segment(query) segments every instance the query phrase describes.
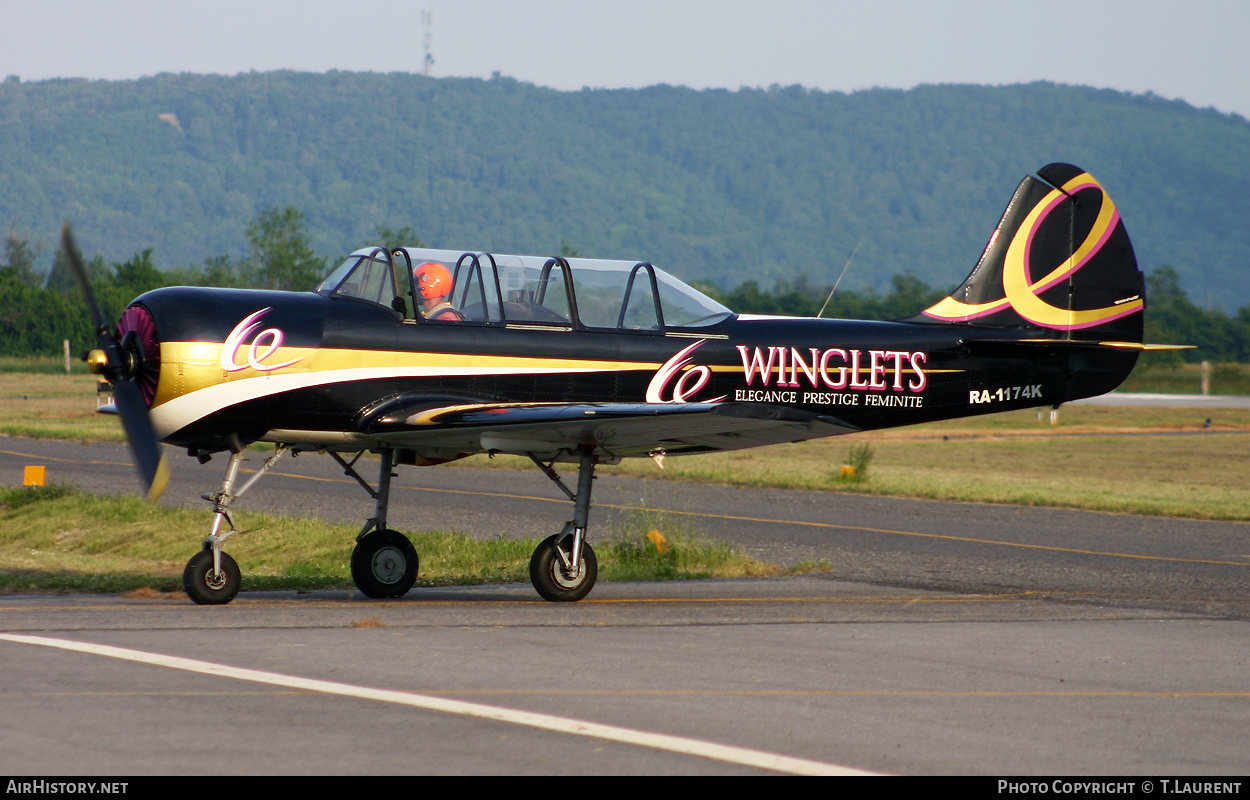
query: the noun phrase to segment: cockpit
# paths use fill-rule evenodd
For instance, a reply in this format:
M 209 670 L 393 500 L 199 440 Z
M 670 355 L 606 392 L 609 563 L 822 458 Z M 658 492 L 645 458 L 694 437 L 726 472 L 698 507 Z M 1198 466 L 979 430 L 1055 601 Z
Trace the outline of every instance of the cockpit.
M 437 324 L 464 324 L 651 332 L 712 326 L 733 316 L 731 310 L 647 262 L 508 255 L 418 248 L 387 249 L 376 247 L 355 251 L 314 290 L 323 295 L 363 300 L 392 308 L 410 321 Z

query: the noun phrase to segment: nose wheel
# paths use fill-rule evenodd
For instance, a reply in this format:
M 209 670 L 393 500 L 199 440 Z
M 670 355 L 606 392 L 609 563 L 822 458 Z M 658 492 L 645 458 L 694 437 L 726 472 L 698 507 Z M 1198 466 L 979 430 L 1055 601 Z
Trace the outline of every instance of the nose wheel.
M 214 555 L 212 550 L 207 548 L 200 551 L 190 559 L 184 571 L 183 580 L 184 591 L 193 602 L 200 605 L 215 605 L 229 603 L 238 593 L 241 580 L 241 572 L 235 560 L 225 552 L 219 552 L 220 565 L 214 568 Z

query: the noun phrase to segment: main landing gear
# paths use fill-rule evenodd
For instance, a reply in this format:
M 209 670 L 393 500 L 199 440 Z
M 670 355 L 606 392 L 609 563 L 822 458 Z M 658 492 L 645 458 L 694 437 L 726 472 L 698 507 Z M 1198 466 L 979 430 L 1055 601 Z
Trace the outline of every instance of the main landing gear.
M 596 460 L 592 453 L 584 452 L 580 457 L 577 491 L 570 491 L 550 465 L 531 455 L 531 460 L 574 504 L 574 518 L 566 523 L 561 532 L 544 540 L 533 553 L 529 569 L 531 582 L 540 596 L 551 601 L 576 601 L 585 597 L 594 586 L 599 571 L 594 550 L 585 542 Z M 355 471 L 354 465 L 360 454 L 349 463 L 336 453 L 329 453 L 375 500 L 375 515 L 366 522 L 359 535 L 351 559 L 351 573 L 356 586 L 366 596 L 377 599 L 401 597 L 414 585 L 418 568 L 418 556 L 410 541 L 401 534 L 385 527 L 394 454 L 392 450 L 383 448 L 377 490 L 372 489 Z
M 419 564 L 417 552 L 409 540 L 401 534 L 386 527 L 386 518 L 389 501 L 390 480 L 393 476 L 394 454 L 392 449 L 381 449 L 378 487 L 375 491 L 355 472 L 354 465 L 361 453 L 349 463 L 336 453 L 329 453 L 375 500 L 375 515 L 367 521 L 359 534 L 350 561 L 352 578 L 358 589 L 368 597 L 376 599 L 397 598 L 407 593 L 415 583 Z
M 551 467 L 532 455 L 531 459 L 547 477 L 555 483 L 574 504 L 574 519 L 567 522 L 561 532 L 544 540 L 536 549 L 530 561 L 530 576 L 532 584 L 541 597 L 549 601 L 568 602 L 581 600 L 592 590 L 597 577 L 597 559 L 593 550 L 585 541 L 596 460 L 590 452 L 582 452 L 580 459 L 577 492 L 571 492 Z
M 576 493 L 568 489 L 551 465 L 531 455 L 531 460 L 574 503 L 574 515 L 557 534 L 542 541 L 531 556 L 529 568 L 531 582 L 540 596 L 549 601 L 568 602 L 583 599 L 595 585 L 598 569 L 596 554 L 586 540 L 596 458 L 591 451 L 581 452 Z M 407 537 L 387 527 L 390 484 L 395 462 L 393 449 L 379 449 L 380 463 L 376 490 L 354 470 L 363 450 L 349 462 L 335 452 L 328 454 L 375 499 L 375 514 L 363 524 L 351 556 L 351 574 L 356 587 L 367 597 L 379 599 L 403 597 L 415 583 L 419 564 L 417 552 Z M 224 542 L 237 532 L 230 506 L 292 449 L 282 444 L 236 492 L 235 487 L 244 457 L 241 448 L 231 454 L 220 492 L 203 495 L 213 506 L 213 524 L 200 552 L 190 559 L 183 574 L 183 588 L 194 603 L 206 605 L 230 603 L 239 590 L 241 575 L 237 562 L 221 549 Z

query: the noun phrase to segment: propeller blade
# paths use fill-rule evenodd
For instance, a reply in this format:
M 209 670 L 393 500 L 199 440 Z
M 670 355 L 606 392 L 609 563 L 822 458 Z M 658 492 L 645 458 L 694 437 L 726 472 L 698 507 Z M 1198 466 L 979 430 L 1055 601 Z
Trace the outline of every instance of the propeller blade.
M 97 348 L 103 351 L 105 357 L 100 371 L 112 384 L 114 398 L 131 450 L 145 487 L 147 501 L 154 502 L 162 495 L 169 481 L 169 467 L 151 421 L 149 410 L 135 381 L 135 376 L 128 374 L 124 367 L 121 350 L 113 332 L 114 328 L 106 323 L 94 297 L 83 261 L 67 221 L 62 230 L 62 245 L 69 263 L 83 293 L 97 331 Z
M 61 234 L 62 248 L 66 255 L 73 273 L 84 295 L 85 300 L 92 317 L 92 322 L 98 333 L 105 327 L 105 322 L 91 289 L 83 259 L 74 239 L 69 222 L 65 221 Z
M 114 399 L 131 449 L 146 490 L 146 497 L 149 502 L 154 502 L 161 496 L 167 486 L 170 474 L 167 460 L 155 433 L 148 410 L 136 385 L 130 379 L 113 382 Z

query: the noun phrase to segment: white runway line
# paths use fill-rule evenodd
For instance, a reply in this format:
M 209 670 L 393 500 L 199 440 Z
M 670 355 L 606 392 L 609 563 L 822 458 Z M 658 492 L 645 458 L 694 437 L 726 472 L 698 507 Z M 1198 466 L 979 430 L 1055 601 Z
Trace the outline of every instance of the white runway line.
M 378 689 L 241 668 L 117 647 L 45 637 L 0 633 L 0 641 L 44 646 L 202 674 L 333 695 L 359 698 L 532 727 L 557 732 L 601 739 L 797 775 L 860 776 L 880 774 L 836 765 L 665 734 L 654 733 L 542 714 L 397 691 Z

